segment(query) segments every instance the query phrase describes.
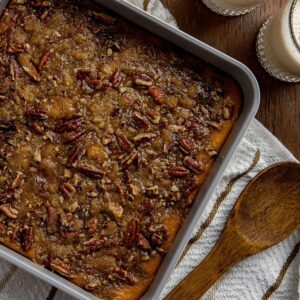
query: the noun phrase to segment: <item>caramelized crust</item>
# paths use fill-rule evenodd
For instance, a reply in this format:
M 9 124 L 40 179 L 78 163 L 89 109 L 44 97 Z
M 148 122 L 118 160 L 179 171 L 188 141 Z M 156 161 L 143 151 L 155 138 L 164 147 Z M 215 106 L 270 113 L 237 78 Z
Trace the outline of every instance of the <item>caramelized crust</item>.
M 86 1 L 40 1 L 12 0 L 0 22 L 0 242 L 5 245 L 66 278 L 102 299 L 138 299 L 149 287 L 163 258 L 170 248 L 179 228 L 190 209 L 197 193 L 238 117 L 242 105 L 240 88 L 231 77 L 100 7 L 92 6 Z

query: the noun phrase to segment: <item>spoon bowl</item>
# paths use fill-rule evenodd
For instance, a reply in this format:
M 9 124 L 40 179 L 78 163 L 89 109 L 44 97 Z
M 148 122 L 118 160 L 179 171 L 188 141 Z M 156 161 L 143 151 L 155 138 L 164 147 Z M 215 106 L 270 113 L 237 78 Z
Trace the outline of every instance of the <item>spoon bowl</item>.
M 289 162 L 279 163 L 269 167 L 258 174 L 248 185 L 240 195 L 232 211 L 222 234 L 216 245 L 202 263 L 191 272 L 166 298 L 175 300 L 190 299 L 198 299 L 227 271 L 235 264 L 243 259 L 268 248 L 284 240 L 300 227 L 300 164 Z

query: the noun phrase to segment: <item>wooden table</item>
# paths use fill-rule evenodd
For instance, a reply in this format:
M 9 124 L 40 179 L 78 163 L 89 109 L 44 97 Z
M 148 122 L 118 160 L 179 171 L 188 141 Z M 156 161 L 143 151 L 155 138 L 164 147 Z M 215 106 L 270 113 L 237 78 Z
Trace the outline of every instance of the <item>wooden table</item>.
M 221 16 L 212 12 L 203 5 L 201 0 L 163 0 L 166 5 L 176 19 L 178 24 L 181 29 L 214 47 L 245 63 L 254 73 L 258 79 L 262 95 L 260 108 L 257 117 L 275 136 L 277 136 L 296 157 L 300 160 L 300 84 L 286 84 L 272 78 L 261 67 L 256 57 L 255 50 L 255 41 L 258 30 L 265 20 L 287 1 L 281 0 L 270 0 L 252 12 L 244 16 L 230 18 Z

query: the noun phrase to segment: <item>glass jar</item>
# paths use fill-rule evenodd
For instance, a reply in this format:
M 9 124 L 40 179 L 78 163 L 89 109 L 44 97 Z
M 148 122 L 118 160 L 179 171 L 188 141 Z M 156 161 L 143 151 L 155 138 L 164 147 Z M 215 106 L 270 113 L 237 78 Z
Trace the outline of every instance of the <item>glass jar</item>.
M 300 0 L 289 0 L 276 14 L 268 19 L 263 25 L 260 30 L 257 38 L 256 47 L 258 57 L 261 64 L 268 73 L 278 79 L 287 82 L 300 82 Z
M 245 14 L 251 11 L 255 8 L 260 4 L 266 1 L 264 0 L 203 0 L 203 3 L 214 12 L 227 16 L 236 16 Z

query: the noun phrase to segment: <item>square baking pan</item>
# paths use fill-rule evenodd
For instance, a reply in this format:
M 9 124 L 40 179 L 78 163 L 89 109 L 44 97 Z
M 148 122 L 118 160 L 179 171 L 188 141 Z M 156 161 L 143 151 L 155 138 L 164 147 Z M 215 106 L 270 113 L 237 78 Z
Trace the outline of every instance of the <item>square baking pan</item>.
M 188 216 L 182 225 L 171 248 L 162 263 L 151 285 L 142 298 L 143 299 L 158 299 L 167 281 L 186 245 L 199 219 L 211 197 L 234 153 L 245 133 L 251 121 L 254 117 L 259 107 L 260 93 L 258 84 L 253 74 L 245 65 L 200 41 L 163 22 L 129 3 L 122 0 L 97 0 L 97 2 L 119 14 L 149 31 L 204 60 L 232 76 L 240 85 L 243 95 L 243 107 L 240 115 L 225 143 L 201 189 L 200 190 Z M 54 286 L 79 299 L 83 299 L 88 300 L 99 299 L 58 275 L 34 263 L 25 257 L 0 244 L 0 257 L 21 268 Z M 10 0 L 0 0 L 0 16 L 9 1 Z

